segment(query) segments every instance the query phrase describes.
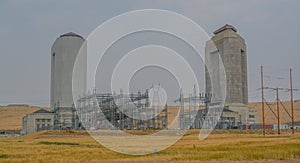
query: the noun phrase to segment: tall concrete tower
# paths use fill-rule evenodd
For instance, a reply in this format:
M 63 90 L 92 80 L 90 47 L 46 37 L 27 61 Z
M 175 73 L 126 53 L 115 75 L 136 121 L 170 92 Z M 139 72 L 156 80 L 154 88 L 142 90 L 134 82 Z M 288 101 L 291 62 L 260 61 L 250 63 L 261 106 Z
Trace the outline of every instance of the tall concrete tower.
M 81 47 L 86 48 L 85 44 L 85 39 L 81 36 L 71 32 L 62 35 L 56 39 L 51 49 L 51 84 L 50 101 L 50 105 L 51 109 L 55 112 L 56 116 L 55 123 L 54 125 L 60 125 L 60 128 L 64 127 L 69 128 L 74 128 L 74 115 L 75 113 L 73 105 L 72 86 L 72 82 L 73 68 L 79 51 Z M 86 70 L 86 58 L 81 60 L 82 74 L 82 82 L 80 82 L 84 85 L 86 84 L 85 80 Z
M 247 109 L 248 101 L 248 93 L 247 70 L 247 53 L 245 41 L 237 32 L 237 30 L 232 26 L 227 24 L 214 32 L 214 36 L 206 43 L 205 54 L 205 58 L 206 64 L 215 65 L 210 75 L 206 69 L 206 91 L 211 93 L 211 81 L 213 81 L 213 86 L 217 88 L 223 85 L 219 83 L 218 76 L 220 70 L 217 62 L 219 57 L 218 57 L 217 53 L 219 53 L 224 65 L 226 77 L 226 95 L 225 106 L 234 111 L 237 111 L 243 115 L 242 119 L 243 123 L 247 121 L 247 117 L 248 107 Z M 214 78 L 214 80 L 210 80 L 210 77 Z
M 226 94 L 226 99 L 225 103 L 228 105 L 233 104 L 243 104 L 248 105 L 248 93 L 247 70 L 247 56 L 246 45 L 244 39 L 240 35 L 236 33 L 238 31 L 232 26 L 227 24 L 214 32 L 214 35 L 211 40 L 207 42 L 205 51 L 206 62 L 215 62 L 214 55 L 217 51 L 212 51 L 212 43 L 214 43 L 216 48 L 220 55 L 224 65 L 226 76 L 227 87 Z M 211 92 L 211 86 L 209 76 L 207 72 L 206 77 L 206 88 L 207 92 Z

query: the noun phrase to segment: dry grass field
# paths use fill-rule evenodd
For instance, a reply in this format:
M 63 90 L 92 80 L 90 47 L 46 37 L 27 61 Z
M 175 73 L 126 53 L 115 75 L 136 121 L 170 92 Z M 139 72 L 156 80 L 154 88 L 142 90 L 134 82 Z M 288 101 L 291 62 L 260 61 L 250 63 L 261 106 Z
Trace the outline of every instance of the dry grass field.
M 200 130 L 190 130 L 185 136 L 176 143 L 167 149 L 154 154 L 142 156 L 134 156 L 122 154 L 109 150 L 98 143 L 84 131 L 44 131 L 30 134 L 25 136 L 12 138 L 0 138 L 0 162 L 80 162 L 103 161 L 141 161 L 145 160 L 156 161 L 160 160 L 169 161 L 211 161 L 218 160 L 222 162 L 225 160 L 288 160 L 295 159 L 299 162 L 300 154 L 300 131 L 297 131 L 295 135 L 290 135 L 290 131 L 284 131 L 281 136 L 274 135 L 274 131 L 268 131 L 268 135 L 264 137 L 261 135 L 261 131 L 241 131 L 237 130 L 215 131 L 209 137 L 203 141 L 199 141 L 198 136 Z M 40 109 L 40 107 L 36 107 L 15 105 L 0 107 L 0 130 L 20 130 L 22 125 L 22 116 Z M 176 118 L 178 107 L 169 107 L 169 122 Z M 300 101 L 295 101 L 295 115 L 296 121 L 300 121 Z M 267 123 L 276 123 L 276 119 L 274 119 L 269 109 L 266 109 L 266 115 Z M 127 131 L 132 134 L 149 134 L 154 131 Z M 250 106 L 259 110 L 260 114 L 261 107 L 260 103 L 251 103 Z M 288 122 L 287 114 L 282 111 L 282 122 Z M 284 103 L 289 110 L 289 102 L 284 102 Z M 277 107 L 273 106 L 274 110 Z
M 256 133 L 246 133 L 243 131 L 216 131 L 203 141 L 198 141 L 198 136 L 199 130 L 190 130 L 181 140 L 167 149 L 154 154 L 142 156 L 134 156 L 117 153 L 105 148 L 99 144 L 86 133 L 82 131 L 44 131 L 27 135 L 22 137 L 12 138 L 0 138 L 0 162 L 80 162 L 103 161 L 141 161 L 145 160 L 152 161 L 199 161 L 218 160 L 222 162 L 225 160 L 289 160 L 294 159 L 298 160 L 300 157 L 300 132 L 292 136 L 285 132 L 282 136 L 270 135 L 264 137 Z

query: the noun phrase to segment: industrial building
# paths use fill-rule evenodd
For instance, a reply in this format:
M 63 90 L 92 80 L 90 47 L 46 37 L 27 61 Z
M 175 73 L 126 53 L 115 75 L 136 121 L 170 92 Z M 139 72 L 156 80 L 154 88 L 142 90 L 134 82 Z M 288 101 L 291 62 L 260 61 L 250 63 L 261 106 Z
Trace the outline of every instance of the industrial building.
M 44 110 L 40 110 L 36 112 L 26 115 L 23 119 L 23 133 L 25 134 L 42 130 L 57 129 L 79 129 L 80 123 L 77 115 L 76 110 L 73 104 L 72 87 L 72 77 L 74 64 L 80 48 L 84 52 L 86 48 L 85 44 L 85 40 L 83 37 L 72 32 L 70 32 L 60 36 L 60 37 L 56 39 L 51 49 L 51 75 L 50 98 L 50 107 L 51 111 Z M 81 84 L 85 84 L 86 69 L 84 69 L 86 66 L 86 60 L 82 59 L 82 63 L 78 63 L 83 66 Z
M 231 25 L 226 24 L 222 27 L 218 29 L 214 32 L 214 36 L 206 43 L 205 54 L 205 63 L 211 67 L 213 67 L 211 71 L 206 70 L 206 93 L 212 93 L 212 85 L 217 89 L 221 87 L 223 83 L 218 78 L 221 72 L 219 66 L 219 54 L 223 63 L 225 71 L 226 77 L 226 91 L 225 108 L 234 112 L 236 112 L 241 116 L 240 121 L 242 125 L 246 125 L 250 123 L 259 123 L 259 118 L 256 110 L 252 109 L 248 107 L 248 86 L 247 63 L 247 52 L 245 40 L 237 33 L 237 29 Z
M 148 88 L 145 93 L 137 92 L 138 93 L 124 94 L 121 90 L 119 94 L 103 93 L 97 93 L 95 89 L 90 93 L 85 94 L 76 102 L 77 110 L 73 101 L 72 87 L 73 68 L 80 50 L 86 55 L 86 41 L 83 37 L 71 32 L 62 35 L 56 39 L 51 49 L 51 83 L 50 104 L 51 112 L 47 111 L 40 111 L 29 114 L 23 118 L 23 132 L 26 133 L 47 129 L 133 129 L 146 129 L 150 128 L 157 129 L 168 128 L 168 110 L 167 106 L 150 106 L 149 101 Z M 221 71 L 218 67 L 213 69 L 210 73 L 206 70 L 206 93 L 196 95 L 195 91 L 188 97 L 183 97 L 182 92 L 179 98 L 174 102 L 179 102 L 180 106 L 178 120 L 178 129 L 201 128 L 209 128 L 209 126 L 203 126 L 204 119 L 211 119 L 210 123 L 215 123 L 213 113 L 221 114 L 215 126 L 221 129 L 240 128 L 244 125 L 258 123 L 259 119 L 257 111 L 248 107 L 247 56 L 246 44 L 243 38 L 239 35 L 234 27 L 228 24 L 215 31 L 213 37 L 206 43 L 205 52 L 205 62 L 209 65 L 218 65 L 217 53 L 219 53 L 224 64 L 226 76 L 226 94 L 225 107 L 221 108 L 212 92 L 212 80 L 214 87 L 220 88 L 222 84 L 218 77 Z M 82 55 L 79 63 L 82 68 L 79 73 L 81 88 L 86 89 L 86 83 L 87 59 L 85 55 Z M 189 104 L 187 109 L 185 103 Z M 223 111 L 218 113 L 220 109 Z M 148 119 L 145 117 L 153 117 Z
M 44 109 L 40 109 L 23 117 L 22 129 L 22 134 L 26 134 L 38 131 L 45 130 L 53 130 L 54 128 L 54 124 L 53 122 L 54 118 L 54 113 Z
M 206 42 L 205 53 L 205 63 L 206 65 L 205 70 L 206 94 L 195 95 L 195 90 L 189 97 L 185 97 L 181 94 L 179 99 L 175 101 L 180 103 L 179 128 L 181 129 L 196 128 L 209 128 L 213 126 L 217 129 L 227 129 L 242 128 L 246 125 L 259 123 L 259 117 L 256 109 L 248 108 L 248 91 L 247 58 L 247 53 L 245 40 L 237 33 L 237 29 L 230 25 L 226 24 L 214 32 L 214 36 L 210 40 Z M 226 97 L 224 106 L 221 106 L 221 102 L 218 102 L 218 98 L 223 98 L 221 89 L 226 88 L 226 92 L 225 97 Z M 221 80 L 222 73 L 220 60 L 222 61 L 224 66 L 224 72 L 226 76 L 226 84 Z M 200 105 L 204 105 L 205 107 L 201 109 L 197 109 Z M 203 123 L 205 119 L 207 123 Z
M 86 53 L 86 48 L 85 39 L 81 36 L 72 32 L 70 32 L 60 36 L 60 37 L 56 39 L 51 49 L 51 78 L 50 101 L 50 107 L 54 114 L 54 129 L 77 129 L 79 125 L 78 118 L 76 114 L 76 109 L 74 108 L 72 90 L 72 82 L 73 68 L 80 50 Z M 87 62 L 86 55 L 81 55 L 86 57 L 80 59 L 82 71 L 80 72 L 82 77 L 77 80 L 82 80 L 80 83 L 83 85 L 81 87 L 85 88 L 86 82 L 86 67 Z

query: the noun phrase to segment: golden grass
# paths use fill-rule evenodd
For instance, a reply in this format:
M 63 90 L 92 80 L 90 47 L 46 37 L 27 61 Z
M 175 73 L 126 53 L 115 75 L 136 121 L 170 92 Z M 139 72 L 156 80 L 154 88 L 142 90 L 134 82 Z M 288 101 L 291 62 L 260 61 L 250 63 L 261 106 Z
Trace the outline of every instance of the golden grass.
M 134 156 L 117 153 L 105 148 L 99 144 L 86 133 L 83 131 L 70 132 L 62 131 L 44 131 L 27 135 L 22 137 L 14 138 L 0 138 L 0 162 L 75 162 L 106 161 L 110 160 L 127 161 L 158 160 L 184 161 L 225 160 L 275 160 L 300 158 L 300 132 L 290 136 L 288 132 L 284 132 L 282 136 L 273 135 L 269 135 L 265 137 L 256 133 L 245 133 L 245 131 L 216 131 L 203 141 L 198 141 L 198 136 L 199 130 L 191 130 L 179 141 L 175 144 L 167 149 L 154 154 L 143 156 Z
M 31 113 L 37 110 L 41 109 L 41 107 L 32 106 L 24 105 L 10 105 L 6 106 L 0 106 L 0 130 L 21 130 L 22 128 L 22 120 L 25 115 L 29 113 Z

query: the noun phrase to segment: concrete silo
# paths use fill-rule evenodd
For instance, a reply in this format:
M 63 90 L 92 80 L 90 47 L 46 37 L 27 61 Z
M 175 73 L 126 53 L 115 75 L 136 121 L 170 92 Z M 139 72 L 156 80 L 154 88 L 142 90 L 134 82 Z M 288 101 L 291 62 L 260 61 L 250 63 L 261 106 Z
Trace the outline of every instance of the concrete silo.
M 56 39 L 51 49 L 51 81 L 50 102 L 50 106 L 52 110 L 55 114 L 54 124 L 56 128 L 76 128 L 76 114 L 75 110 L 73 106 L 72 85 L 72 81 L 73 69 L 75 61 L 79 51 L 82 52 L 86 52 L 86 48 L 85 39 L 81 36 L 71 32 L 62 35 Z M 86 84 L 86 58 L 80 60 L 82 66 L 81 72 L 81 84 L 84 85 Z M 83 49 L 80 50 L 81 46 Z
M 248 85 L 247 62 L 247 52 L 245 40 L 238 34 L 236 28 L 230 25 L 226 24 L 214 32 L 214 36 L 206 43 L 205 54 L 205 63 L 211 67 L 210 73 L 206 68 L 206 92 L 211 93 L 213 85 L 214 90 L 218 90 L 223 87 L 226 86 L 226 91 L 225 108 L 239 113 L 240 117 L 240 125 L 247 124 L 250 122 L 256 122 L 258 116 L 256 112 L 252 109 L 248 107 Z M 219 57 L 218 52 L 224 65 L 226 77 L 226 85 L 225 85 L 219 80 L 221 71 L 219 65 Z M 250 116 L 250 114 L 254 114 Z
M 230 105 L 231 104 L 243 104 L 248 105 L 248 93 L 247 70 L 247 54 L 245 41 L 240 35 L 236 33 L 238 31 L 232 26 L 227 24 L 214 32 L 215 35 L 211 39 L 211 40 L 207 42 L 205 51 L 206 51 L 205 59 L 206 57 L 206 63 L 215 65 L 212 68 L 218 67 L 218 63 L 214 63 L 218 61 L 217 53 L 219 53 L 224 65 L 226 76 L 226 99 L 225 103 Z M 211 86 L 209 76 L 210 75 L 206 74 L 206 88 L 207 92 L 211 92 Z M 217 78 L 220 70 L 217 68 L 212 71 L 211 76 Z M 214 86 L 218 87 L 221 84 L 215 83 Z M 215 48 L 211 44 L 215 45 L 217 49 L 212 49 Z M 215 80 L 213 82 L 217 82 L 220 80 Z

